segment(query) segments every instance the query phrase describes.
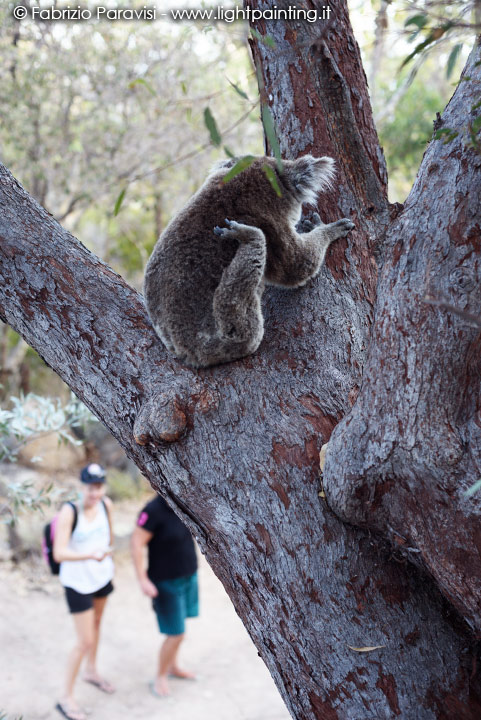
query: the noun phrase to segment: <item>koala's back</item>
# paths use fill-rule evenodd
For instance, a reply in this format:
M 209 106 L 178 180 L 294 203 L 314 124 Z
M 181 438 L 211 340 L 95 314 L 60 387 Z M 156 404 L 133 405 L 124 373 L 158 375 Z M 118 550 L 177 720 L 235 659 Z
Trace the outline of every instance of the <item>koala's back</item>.
M 229 201 L 230 193 L 224 193 L 216 186 L 209 185 L 200 190 L 165 230 L 154 249 L 146 269 L 144 285 L 144 293 L 148 312 L 155 329 L 167 347 L 179 357 L 196 365 L 196 358 L 192 351 L 198 344 L 198 334 L 211 335 L 215 330 L 212 309 L 214 292 L 219 284 L 224 269 L 231 263 L 238 246 L 235 241 L 217 236 L 214 232 L 215 225 L 223 225 L 226 217 L 232 216 L 234 209 Z

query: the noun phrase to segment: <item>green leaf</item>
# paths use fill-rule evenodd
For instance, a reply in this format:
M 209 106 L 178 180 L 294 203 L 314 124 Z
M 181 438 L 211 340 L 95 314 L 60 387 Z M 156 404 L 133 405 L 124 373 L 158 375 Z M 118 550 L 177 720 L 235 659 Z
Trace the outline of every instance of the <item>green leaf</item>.
M 481 480 L 479 480 L 475 483 L 467 490 L 464 493 L 466 497 L 470 497 L 475 494 L 475 493 L 481 489 Z
M 133 89 L 136 85 L 141 85 L 145 87 L 152 95 L 156 96 L 157 93 L 155 91 L 151 85 L 145 79 L 141 78 L 137 78 L 128 84 L 129 89 Z
M 251 28 L 250 31 L 253 36 L 259 41 L 268 46 L 272 48 L 276 48 L 276 44 L 274 39 L 269 35 L 263 35 L 256 30 L 255 28 Z
M 478 101 L 478 102 L 471 106 L 471 112 L 473 112 L 481 107 L 481 100 Z
M 480 132 L 481 128 L 481 116 L 478 116 L 473 122 L 471 125 L 472 132 L 476 135 Z
M 114 209 L 114 217 L 118 215 L 125 196 L 127 188 L 124 188 L 119 195 L 116 201 Z
M 282 172 L 283 168 L 281 156 L 280 147 L 275 130 L 274 122 L 271 111 L 268 105 L 262 104 L 261 114 L 264 130 L 277 162 L 277 166 L 280 172 Z
M 448 135 L 452 133 L 453 132 L 451 129 L 447 128 L 443 128 L 436 131 L 435 136 L 434 134 L 434 139 L 441 139 L 444 135 Z
M 223 147 L 225 148 L 223 148 L 226 154 L 229 158 L 233 159 L 236 157 L 232 151 L 226 146 Z
M 229 78 L 226 78 L 229 83 L 240 96 L 244 99 L 249 100 L 249 99 L 246 93 L 239 88 L 236 84 L 229 80 Z
M 268 165 L 266 164 L 262 167 L 268 179 L 276 193 L 280 197 L 282 197 L 282 192 L 278 183 L 277 177 L 273 169 Z
M 448 80 L 453 70 L 460 52 L 464 44 L 460 43 L 455 45 L 450 54 L 447 62 L 446 75 Z
M 427 24 L 428 20 L 426 16 L 422 14 L 417 14 L 419 15 L 412 16 L 405 21 L 404 26 L 407 27 L 407 26 L 412 24 L 416 25 L 419 29 L 421 29 Z
M 401 69 L 407 64 L 418 54 L 434 41 L 434 38 L 431 34 L 427 39 L 417 45 L 416 46 L 412 53 L 411 53 L 405 58 L 400 67 Z
M 453 22 L 449 22 L 443 25 L 433 28 L 429 33 L 425 40 L 417 45 L 414 50 L 403 62 L 400 67 L 401 70 L 409 61 L 423 50 L 433 43 L 437 41 L 450 30 L 453 26 Z
M 187 95 L 187 87 L 185 82 L 183 80 L 181 83 L 182 94 Z
M 223 178 L 223 183 L 226 183 L 245 170 L 254 162 L 256 156 L 248 155 L 239 159 L 238 161 L 229 171 Z
M 212 143 L 217 147 L 221 145 L 221 135 L 219 131 L 215 120 L 208 106 L 204 111 L 204 121 L 207 128 L 209 132 Z
M 442 139 L 444 136 L 444 140 L 443 144 L 447 144 L 457 137 L 459 133 L 458 132 L 448 128 L 442 128 L 435 133 L 434 138 L 436 140 Z

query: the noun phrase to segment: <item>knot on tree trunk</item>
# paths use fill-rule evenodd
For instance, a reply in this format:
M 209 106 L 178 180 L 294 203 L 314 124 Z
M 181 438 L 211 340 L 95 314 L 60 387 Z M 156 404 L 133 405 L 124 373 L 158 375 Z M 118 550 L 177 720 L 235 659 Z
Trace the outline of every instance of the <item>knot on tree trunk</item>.
M 185 399 L 175 390 L 155 393 L 142 405 L 134 424 L 134 437 L 137 444 L 142 445 L 161 442 L 170 443 L 177 441 L 183 436 L 187 427 L 187 419 L 185 411 Z
M 194 379 L 188 383 L 155 392 L 142 403 L 134 424 L 134 437 L 137 444 L 142 445 L 162 443 L 172 443 L 182 439 L 193 424 L 195 414 L 199 412 L 203 415 L 218 408 L 220 400 L 219 393 L 204 386 L 201 382 Z

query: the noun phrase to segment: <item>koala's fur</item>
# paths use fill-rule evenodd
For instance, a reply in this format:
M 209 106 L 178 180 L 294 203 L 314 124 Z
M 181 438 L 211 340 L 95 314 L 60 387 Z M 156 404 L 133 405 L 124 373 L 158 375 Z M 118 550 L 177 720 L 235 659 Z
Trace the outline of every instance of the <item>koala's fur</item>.
M 266 283 L 289 288 L 299 287 L 318 273 L 328 247 L 333 240 L 345 236 L 354 226 L 348 218 L 326 225 L 308 225 L 311 231 L 299 235 L 294 226 L 300 219 L 302 203 L 314 203 L 318 193 L 329 185 L 334 173 L 334 161 L 327 157 L 317 158 L 307 155 L 293 161 L 283 161 L 283 172 L 279 174 L 274 158 L 259 157 L 244 171 L 225 184 L 221 180 L 236 161 L 228 160 L 215 166 L 201 188 L 162 233 L 149 260 L 145 273 L 144 290 L 147 309 L 155 330 L 167 348 L 180 359 L 193 366 L 203 367 L 235 360 L 256 351 L 263 337 L 262 295 Z M 275 173 L 283 196 L 276 194 L 263 169 L 267 163 Z

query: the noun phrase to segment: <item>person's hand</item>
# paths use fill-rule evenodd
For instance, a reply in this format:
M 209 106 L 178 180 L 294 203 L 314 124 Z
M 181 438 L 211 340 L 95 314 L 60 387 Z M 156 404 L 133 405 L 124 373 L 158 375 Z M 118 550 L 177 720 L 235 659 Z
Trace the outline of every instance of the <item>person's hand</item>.
M 93 552 L 91 557 L 96 560 L 100 562 L 101 561 L 106 557 L 112 554 L 113 550 L 113 548 L 109 547 L 110 548 L 95 551 Z
M 152 599 L 158 595 L 158 591 L 155 585 L 147 578 L 145 578 L 140 581 L 140 585 L 143 593 Z

